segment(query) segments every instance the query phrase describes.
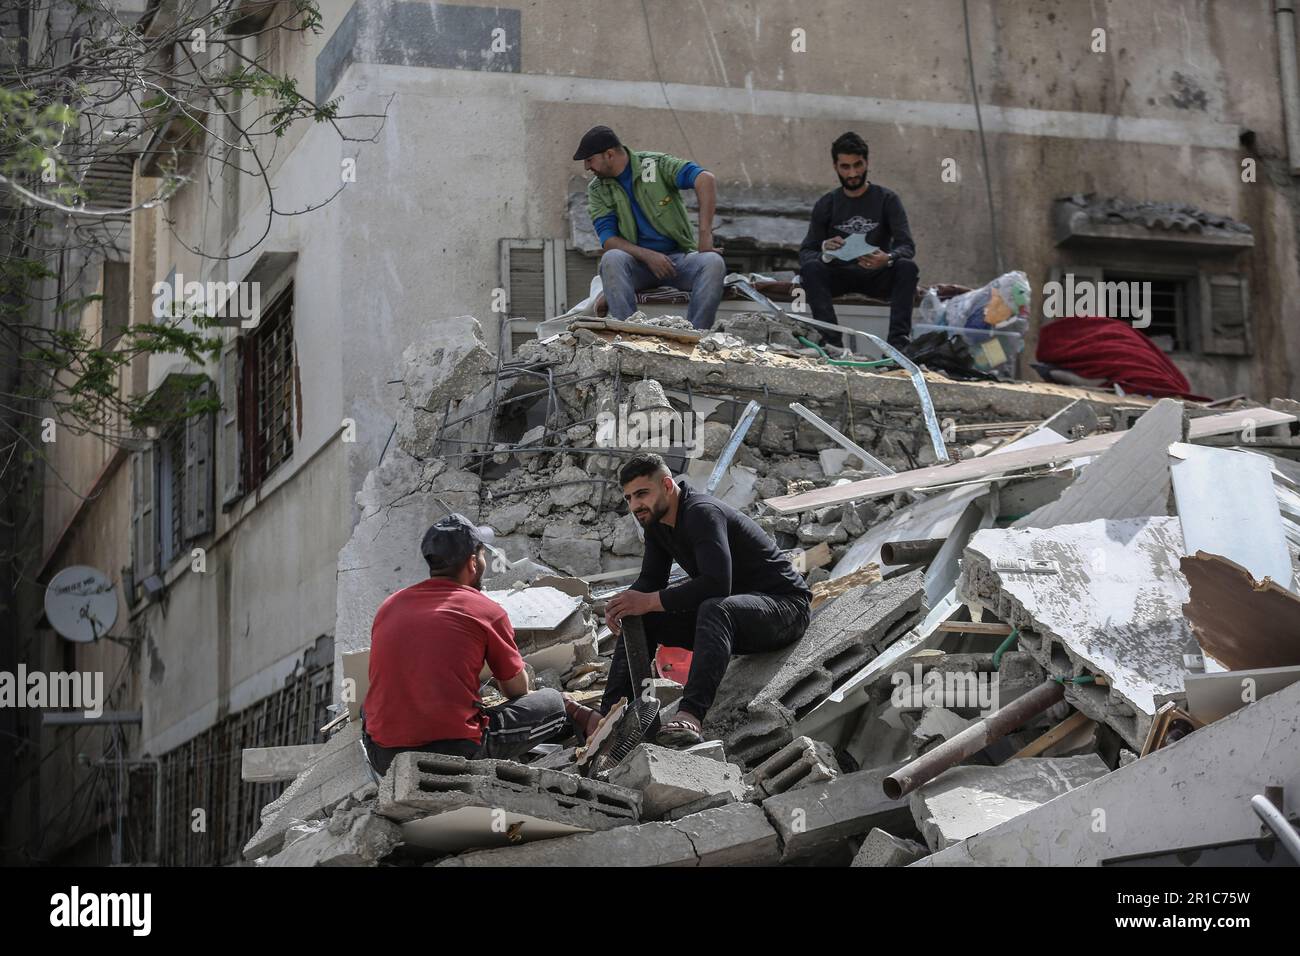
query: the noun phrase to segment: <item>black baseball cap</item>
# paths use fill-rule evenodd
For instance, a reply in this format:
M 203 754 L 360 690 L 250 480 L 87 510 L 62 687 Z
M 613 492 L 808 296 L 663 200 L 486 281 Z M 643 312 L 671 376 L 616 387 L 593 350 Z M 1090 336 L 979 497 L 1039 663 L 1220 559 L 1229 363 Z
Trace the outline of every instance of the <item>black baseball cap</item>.
M 578 148 L 573 157 L 574 160 L 583 160 L 606 150 L 620 147 L 622 144 L 613 130 L 606 126 L 594 126 L 583 135 Z
M 460 513 L 451 513 L 433 524 L 426 532 L 421 543 L 421 552 L 432 570 L 449 570 L 462 564 L 481 547 L 487 545 L 479 530 L 470 520 Z

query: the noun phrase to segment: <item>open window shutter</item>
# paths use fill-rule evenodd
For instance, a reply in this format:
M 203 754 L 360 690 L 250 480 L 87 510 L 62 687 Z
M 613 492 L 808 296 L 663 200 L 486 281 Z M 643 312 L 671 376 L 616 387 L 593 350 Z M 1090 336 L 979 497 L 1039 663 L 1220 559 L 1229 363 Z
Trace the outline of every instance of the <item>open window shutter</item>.
M 182 503 L 184 512 L 183 529 L 184 540 L 188 541 L 213 531 L 212 485 L 213 463 L 213 413 L 205 412 L 188 419 L 185 424 L 185 479 Z M 204 400 L 212 395 L 212 385 L 206 382 L 199 387 L 197 397 Z
M 155 446 L 150 444 L 146 449 L 132 456 L 132 529 L 133 567 L 136 582 L 142 582 L 156 571 L 157 544 L 155 526 Z
M 218 415 L 220 477 L 221 485 L 221 505 L 228 506 L 242 495 L 241 447 L 239 425 L 239 385 L 241 378 L 241 357 L 237 339 L 222 352 L 220 367 L 220 383 L 222 408 Z
M 1253 351 L 1249 315 L 1248 281 L 1242 274 L 1202 274 L 1200 279 L 1201 351 L 1206 354 L 1227 355 L 1249 355 Z

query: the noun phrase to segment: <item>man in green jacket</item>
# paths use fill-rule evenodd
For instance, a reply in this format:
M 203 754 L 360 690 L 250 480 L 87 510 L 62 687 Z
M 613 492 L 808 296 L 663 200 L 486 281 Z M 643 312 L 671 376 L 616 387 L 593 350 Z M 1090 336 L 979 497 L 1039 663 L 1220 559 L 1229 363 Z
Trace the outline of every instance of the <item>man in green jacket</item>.
M 588 186 L 588 211 L 604 249 L 599 269 L 610 317 L 623 320 L 637 311 L 636 291 L 666 285 L 691 292 L 687 317 L 695 329 L 711 328 L 722 296 L 726 266 L 713 242 L 712 225 L 716 199 L 715 176 L 691 162 L 664 153 L 637 151 L 624 147 L 610 127 L 596 126 L 583 136 L 573 159 L 583 161 L 584 169 L 595 174 Z M 699 200 L 699 239 L 698 244 L 679 191 L 694 188 Z

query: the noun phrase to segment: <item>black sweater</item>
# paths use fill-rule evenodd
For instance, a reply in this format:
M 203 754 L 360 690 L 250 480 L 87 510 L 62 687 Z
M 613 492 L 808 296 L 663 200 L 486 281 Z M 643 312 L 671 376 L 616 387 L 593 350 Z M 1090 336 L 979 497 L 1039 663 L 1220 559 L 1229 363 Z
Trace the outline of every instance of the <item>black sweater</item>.
M 915 247 L 903 205 L 897 194 L 882 186 L 872 183 L 861 197 L 847 197 L 842 187 L 826 194 L 814 204 L 808 231 L 800 249 L 801 264 L 820 260 L 823 242 L 832 236 L 844 238 L 856 233 L 864 234 L 867 241 L 885 251 L 897 253 L 897 258 L 915 258 Z M 834 260 L 831 265 L 847 265 L 853 263 Z
M 679 483 L 680 495 L 675 526 L 656 523 L 645 529 L 645 548 L 641 573 L 629 589 L 649 593 L 658 592 L 665 611 L 692 611 L 707 599 L 745 593 L 784 595 L 800 593 L 811 596 L 805 581 L 771 539 L 752 519 L 714 497 L 692 490 L 684 480 Z M 667 586 L 673 559 L 688 573 L 690 579 L 671 587 Z

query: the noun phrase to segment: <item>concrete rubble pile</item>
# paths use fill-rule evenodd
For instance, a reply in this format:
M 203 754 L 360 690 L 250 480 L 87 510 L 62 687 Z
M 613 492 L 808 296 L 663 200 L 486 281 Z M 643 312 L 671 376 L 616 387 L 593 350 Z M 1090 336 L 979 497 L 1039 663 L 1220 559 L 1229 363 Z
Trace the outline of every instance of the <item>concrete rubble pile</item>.
M 1300 809 L 1300 481 L 1297 402 L 1220 409 L 1040 384 L 925 379 L 948 460 L 936 456 L 917 387 L 905 373 L 826 362 L 766 315 L 725 319 L 706 336 L 675 319 L 553 322 L 504 359 L 485 348 L 475 319 L 456 319 L 445 339 L 407 349 L 396 438 L 357 496 L 362 518 L 339 558 L 335 730 L 325 744 L 245 752 L 245 779 L 287 782 L 244 854 L 265 865 L 1083 865 L 1274 840 L 1256 795 L 1292 820 Z M 601 697 L 615 644 L 603 621 L 603 603 L 635 578 L 643 543 L 615 481 L 619 465 L 639 449 L 656 451 L 700 489 L 716 474 L 715 494 L 756 519 L 807 576 L 817 598 L 807 633 L 786 650 L 734 658 L 704 724 L 706 743 L 682 752 L 644 743 L 598 780 L 580 775 L 573 739 L 539 747 L 518 762 L 403 753 L 380 779 L 364 759 L 358 719 L 372 616 L 384 597 L 425 577 L 417 543 L 424 527 L 454 509 L 495 533 L 485 591 L 507 609 L 534 680 L 591 705 Z M 654 683 L 670 712 L 682 686 L 670 662 Z

